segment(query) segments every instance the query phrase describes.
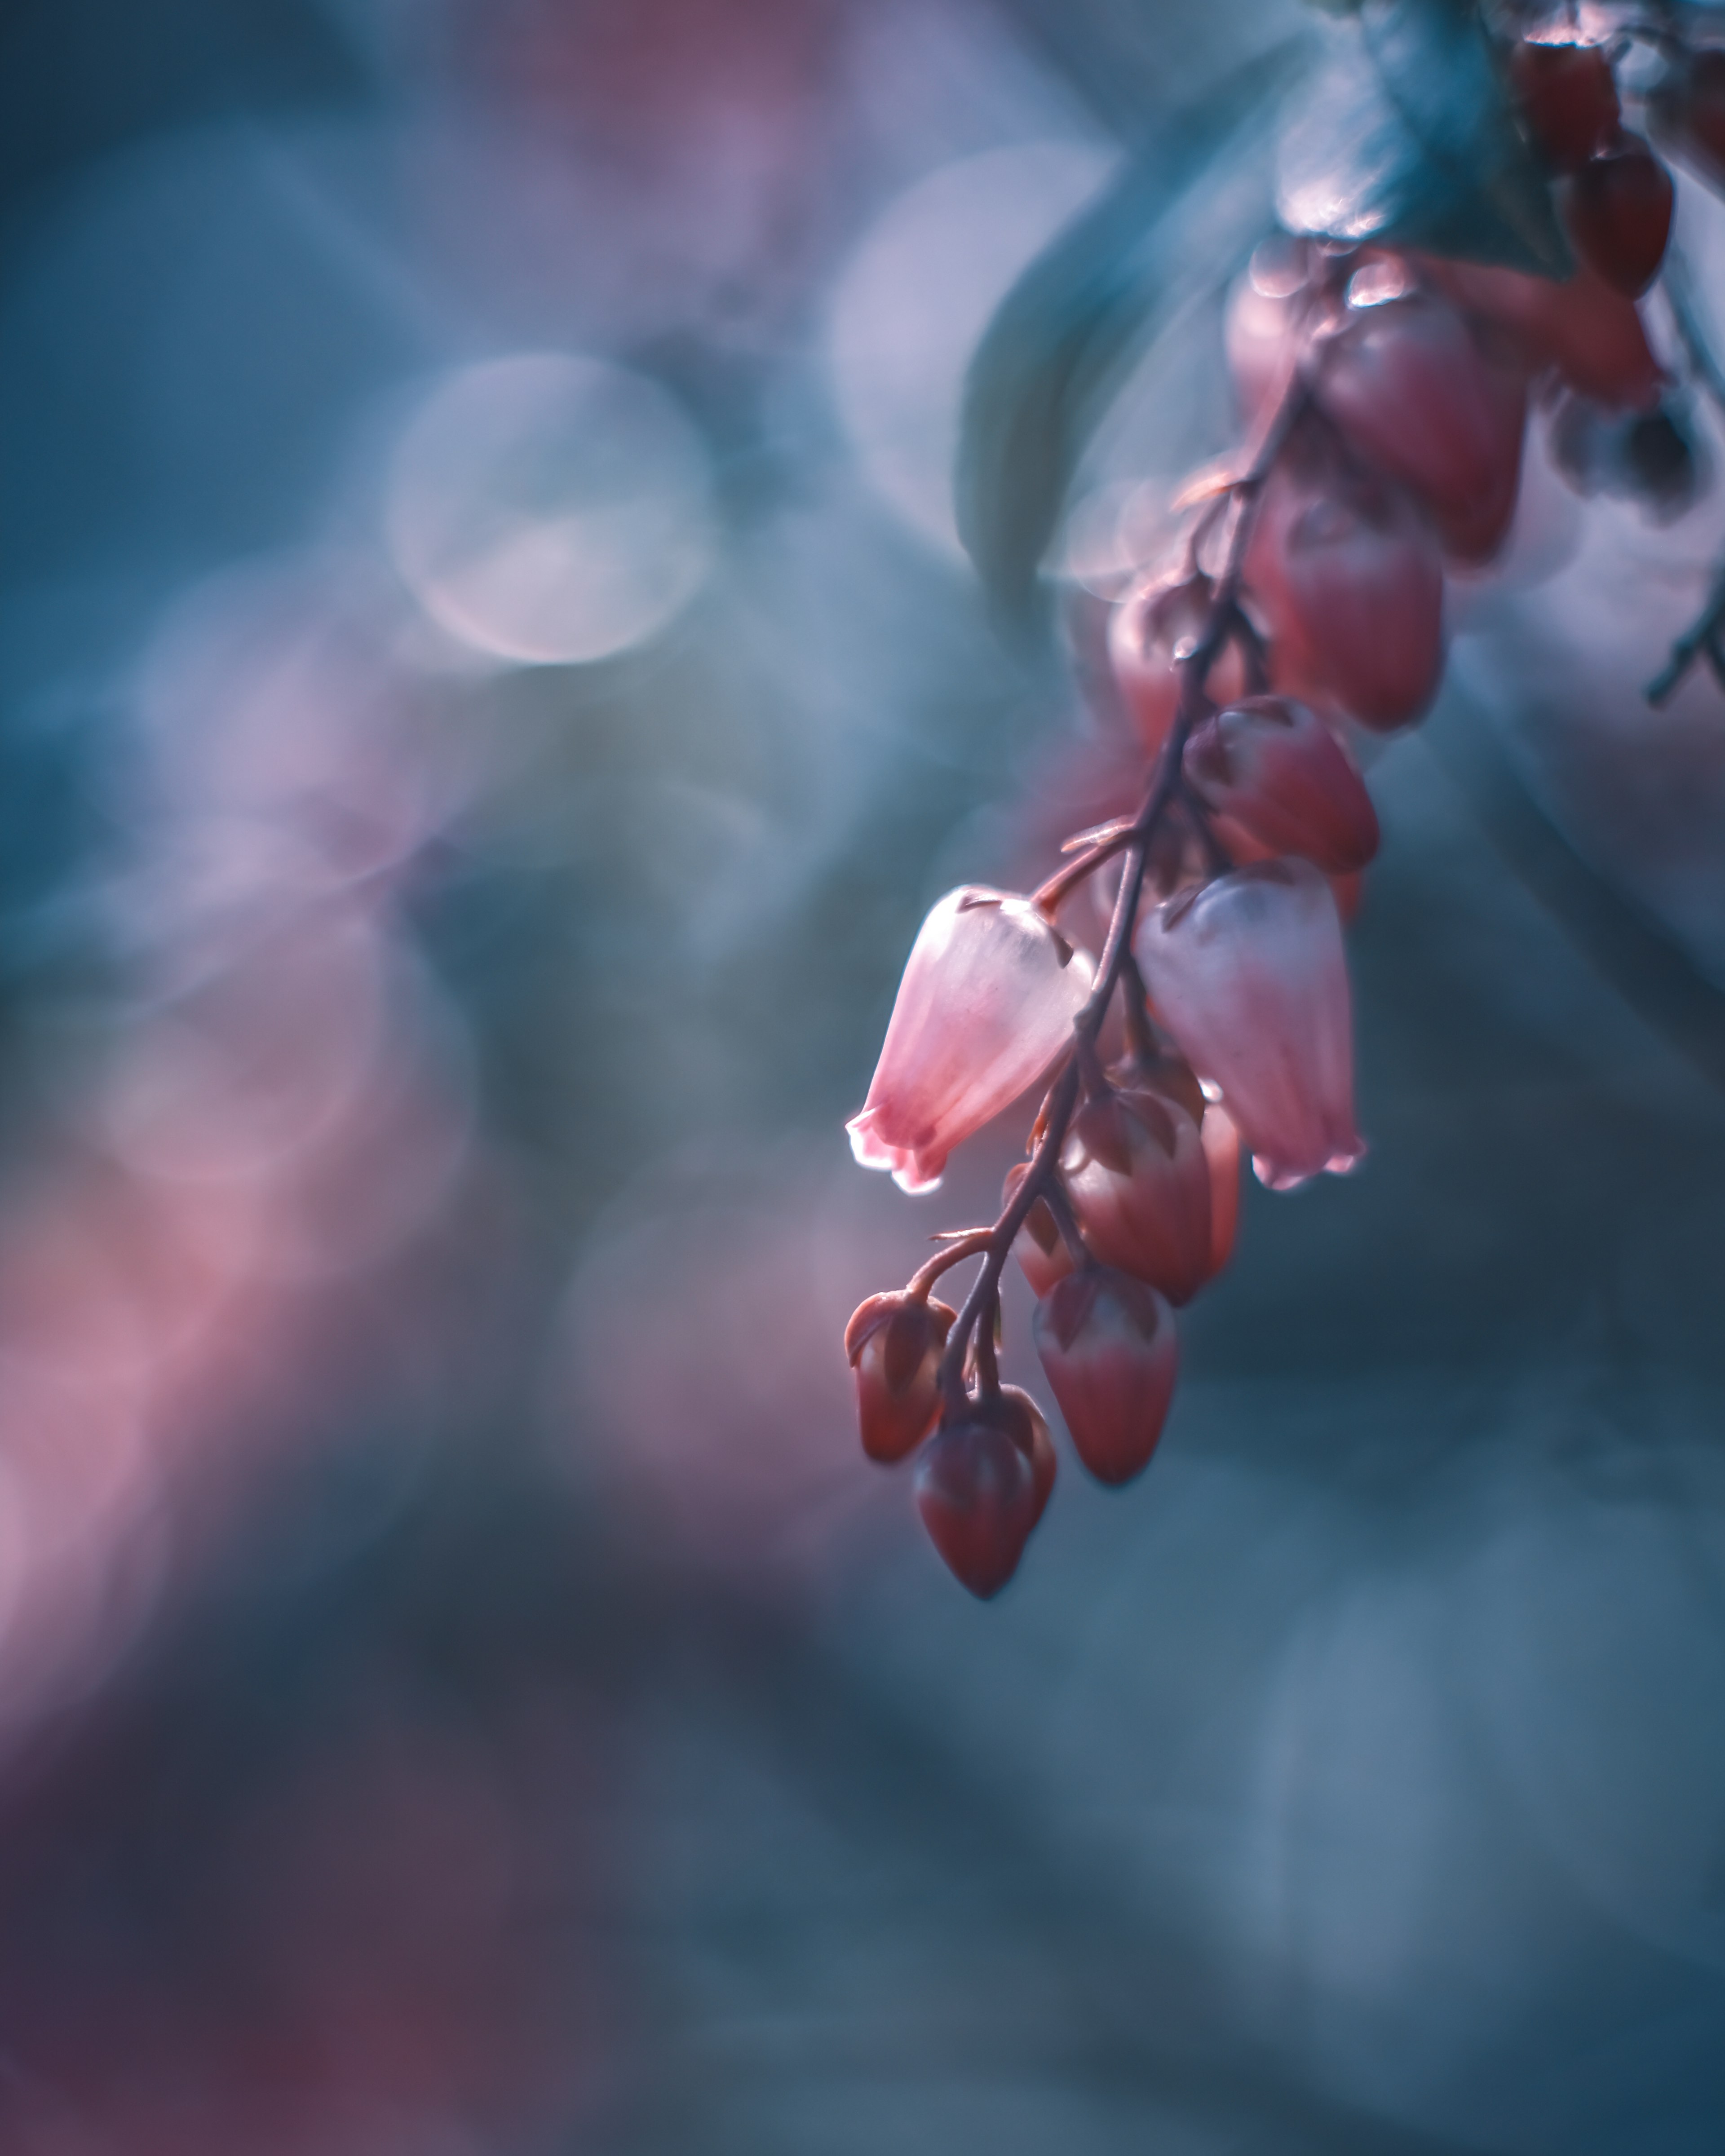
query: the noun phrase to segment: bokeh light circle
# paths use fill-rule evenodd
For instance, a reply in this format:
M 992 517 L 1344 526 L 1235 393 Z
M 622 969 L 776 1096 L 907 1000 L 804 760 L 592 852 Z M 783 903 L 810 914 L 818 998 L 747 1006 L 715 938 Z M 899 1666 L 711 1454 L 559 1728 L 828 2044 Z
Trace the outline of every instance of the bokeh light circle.
M 838 413 L 868 480 L 913 527 L 949 554 L 960 552 L 952 497 L 964 382 L 970 360 L 995 310 L 1024 268 L 1101 186 L 1114 166 L 1110 151 L 1081 141 L 1042 141 L 987 151 L 942 167 L 901 194 L 875 224 L 840 279 L 829 321 L 828 357 Z
M 392 461 L 386 508 L 388 544 L 398 570 L 428 615 L 464 644 L 496 658 L 526 664 L 573 664 L 607 658 L 650 638 L 680 610 L 708 576 L 716 549 L 709 459 L 697 431 L 670 394 L 645 377 L 583 355 L 530 352 L 466 367 L 440 382 L 408 423 Z

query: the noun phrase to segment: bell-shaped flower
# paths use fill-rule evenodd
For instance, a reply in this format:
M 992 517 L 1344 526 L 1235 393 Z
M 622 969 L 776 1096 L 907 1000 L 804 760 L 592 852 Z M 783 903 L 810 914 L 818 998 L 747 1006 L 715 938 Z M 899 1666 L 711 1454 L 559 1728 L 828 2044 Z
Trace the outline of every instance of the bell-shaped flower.
M 916 1492 L 919 1512 L 938 1553 L 963 1585 L 980 1599 L 990 1599 L 1011 1578 L 1045 1503 L 1030 1455 L 999 1421 L 973 1417 L 940 1430 L 926 1448 L 917 1467 Z
M 1014 1249 L 1033 1292 L 1040 1297 L 1047 1293 L 1055 1282 L 1073 1272 L 1076 1262 L 1045 1199 L 1035 1199 L 1014 1240 Z M 1003 1191 L 1003 1211 L 1009 1208 L 1029 1169 L 1029 1163 L 1022 1163 L 1009 1172 Z
M 1361 870 L 1377 853 L 1379 834 L 1375 811 L 1359 773 L 1339 742 L 1307 706 L 1281 696 L 1251 697 L 1212 716 L 1194 730 L 1185 748 L 1186 778 L 1226 824 L 1244 833 L 1268 855 L 1296 854 L 1333 876 Z
M 949 1152 L 1044 1075 L 1069 1041 L 1073 1020 L 1091 992 L 1094 968 L 1027 899 L 975 886 L 947 893 L 927 916 L 910 955 L 864 1108 L 847 1126 L 855 1158 L 863 1166 L 888 1169 L 907 1192 L 929 1189 L 938 1182 Z
M 913 1450 L 932 1427 L 939 1410 L 938 1366 L 956 1312 L 944 1302 L 900 1291 L 869 1297 L 853 1315 L 846 1328 L 845 1350 L 855 1373 L 861 1440 L 867 1456 L 881 1464 L 896 1463 Z
M 1178 895 L 1145 915 L 1135 938 L 1135 952 L 1160 1017 L 1200 1075 L 1214 1083 L 1262 1181 L 1275 1189 L 1289 1188 L 1322 1171 L 1346 1172 L 1365 1150 L 1353 1124 L 1352 1012 L 1339 922 L 1328 884 L 1308 863 L 1284 860 L 1251 865 Z
M 1033 1322 L 1034 1342 L 1080 1458 L 1097 1479 L 1108 1485 L 1123 1484 L 1142 1471 L 1153 1455 L 1163 1426 L 1178 1374 L 1179 1348 L 1173 1315 L 1163 1298 L 1147 1285 L 1115 1269 L 1097 1266 L 1061 1282 L 1037 1306 Z
M 1209 1274 L 1212 1240 L 1210 1176 L 1198 1127 L 1178 1103 L 1148 1091 L 1104 1096 L 1086 1102 L 1072 1120 L 1061 1151 L 1064 1184 L 1088 1247 L 1100 1262 L 1153 1285 L 1175 1303 L 1186 1302 Z

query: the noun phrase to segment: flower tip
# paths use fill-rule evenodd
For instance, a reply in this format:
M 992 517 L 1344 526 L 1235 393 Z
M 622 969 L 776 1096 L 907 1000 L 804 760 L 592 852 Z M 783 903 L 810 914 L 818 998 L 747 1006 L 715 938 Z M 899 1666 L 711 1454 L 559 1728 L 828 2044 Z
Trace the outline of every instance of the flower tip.
M 1345 1149 L 1338 1150 L 1317 1166 L 1291 1166 L 1265 1154 L 1252 1155 L 1253 1172 L 1262 1186 L 1279 1194 L 1289 1192 L 1303 1186 L 1321 1173 L 1343 1175 L 1353 1173 L 1364 1159 L 1369 1148 L 1364 1140 L 1355 1137 Z
M 898 1187 L 911 1195 L 930 1192 L 939 1186 L 947 1161 L 944 1152 L 937 1158 L 909 1148 L 893 1145 L 882 1139 L 878 1128 L 879 1109 L 866 1107 L 845 1125 L 855 1162 L 863 1168 L 891 1173 Z

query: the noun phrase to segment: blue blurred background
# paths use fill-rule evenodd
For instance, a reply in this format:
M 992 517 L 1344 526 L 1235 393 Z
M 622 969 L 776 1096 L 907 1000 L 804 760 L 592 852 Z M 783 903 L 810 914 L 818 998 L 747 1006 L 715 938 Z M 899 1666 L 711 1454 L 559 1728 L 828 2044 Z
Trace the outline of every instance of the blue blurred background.
M 1353 937 L 1367 1168 L 1288 1199 L 1249 1191 L 1238 1258 L 1185 1326 L 1186 1377 L 1153 1471 L 1115 1496 L 1066 1461 L 1052 1512 L 1001 1604 L 973 1606 L 926 1547 L 905 1484 L 861 1460 L 839 1337 L 855 1302 L 906 1277 L 934 1229 L 985 1215 L 1022 1134 L 1008 1119 L 918 1202 L 852 1168 L 844 1143 L 921 913 L 961 877 L 1034 878 L 1109 763 L 1069 679 L 998 636 L 955 538 L 949 485 L 965 362 L 1011 279 L 1189 92 L 1298 28 L 1295 6 L 1064 0 L 11 0 L 0 38 L 0 2147 L 19 2156 L 1014 2156 L 1451 2150 L 1712 2152 L 1725 2145 L 1725 1471 L 1720 1228 L 1725 1181 L 1725 697 L 1700 676 L 1656 719 L 1638 701 L 1725 536 L 1715 486 L 1674 522 L 1566 492 L 1535 434 L 1522 523 L 1504 572 L 1452 596 L 1453 688 L 1435 720 L 1373 763 L 1387 843 Z M 1219 263 L 1129 388 L 1081 475 L 1060 563 L 1080 628 L 1153 541 L 1169 485 L 1229 440 Z M 1685 181 L 1681 228 L 1725 273 L 1719 217 Z M 1035 1383 L 1013 1281 L 1008 1373 Z

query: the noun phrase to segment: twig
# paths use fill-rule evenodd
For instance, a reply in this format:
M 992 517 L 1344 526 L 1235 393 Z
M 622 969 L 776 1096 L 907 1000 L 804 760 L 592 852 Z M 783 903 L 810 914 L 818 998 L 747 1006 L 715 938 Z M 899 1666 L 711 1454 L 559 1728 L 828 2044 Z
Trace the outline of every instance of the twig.
M 1141 898 L 1149 847 L 1166 813 L 1180 795 L 1186 741 L 1208 708 L 1204 689 L 1209 672 L 1235 630 L 1245 561 L 1263 489 L 1312 393 L 1307 372 L 1296 367 L 1246 473 L 1233 482 L 1229 498 L 1234 521 L 1201 634 L 1178 665 L 1179 696 L 1174 721 L 1158 755 L 1146 797 L 1129 828 L 1102 841 L 1081 860 L 1085 874 L 1116 850 L 1125 853 L 1124 871 L 1091 993 L 1074 1020 L 1072 1041 L 1039 1120 L 1040 1129 L 1028 1171 L 983 1245 L 984 1260 L 948 1337 L 939 1373 L 944 1421 L 962 1422 L 969 1404 L 964 1376 L 972 1336 L 978 1335 L 978 1376 L 989 1388 L 999 1281 L 1008 1254 L 1033 1205 L 1053 1187 L 1060 1149 L 1079 1098 L 1081 1066 L 1095 1055 L 1095 1044 L 1111 999 L 1131 960 L 1131 940 Z M 1038 900 L 1071 874 L 1067 870 L 1043 887 Z M 982 1352 L 979 1323 L 988 1333 L 988 1350 Z

